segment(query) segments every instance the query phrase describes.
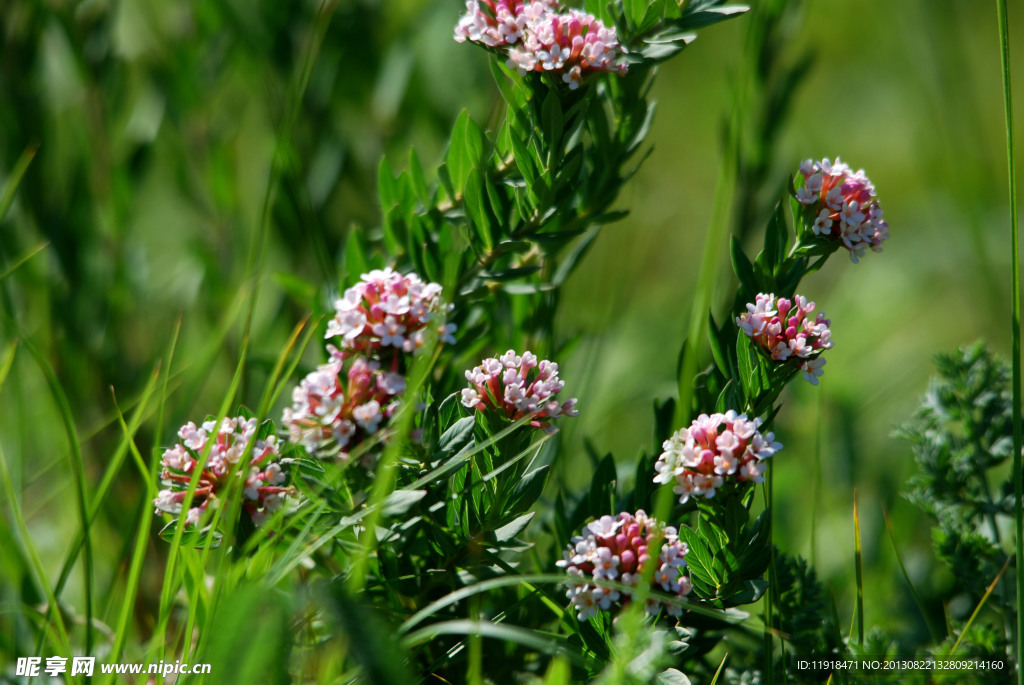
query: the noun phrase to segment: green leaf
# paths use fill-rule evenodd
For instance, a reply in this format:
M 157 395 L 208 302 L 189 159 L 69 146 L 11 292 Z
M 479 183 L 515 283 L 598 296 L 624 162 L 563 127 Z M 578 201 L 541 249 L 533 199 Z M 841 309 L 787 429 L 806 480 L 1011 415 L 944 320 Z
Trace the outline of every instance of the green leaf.
M 731 236 L 730 241 L 730 251 L 734 271 L 738 278 L 740 283 L 741 300 L 752 301 L 754 297 L 759 291 L 759 285 L 754 273 L 753 267 L 743 250 L 736 236 Z
M 519 136 L 516 131 L 512 130 L 509 138 L 517 168 L 525 181 L 528 187 L 532 187 L 537 181 L 538 171 L 534 165 L 532 155 L 529 150 L 527 145 Z
M 719 550 L 724 549 L 729 543 L 729 539 L 725 532 L 703 512 L 698 517 L 697 531 L 708 544 L 709 548 L 713 554 L 717 554 Z
M 763 253 L 764 263 L 769 276 L 773 277 L 778 274 L 785 259 L 789 236 L 785 216 L 783 203 L 779 201 L 774 211 L 765 233 Z
M 479 166 L 483 156 L 484 142 L 484 136 L 480 129 L 472 120 L 466 110 L 462 110 L 455 123 L 451 137 L 447 154 L 445 158 L 453 187 L 456 194 L 461 195 L 464 190 L 473 169 Z
M 730 409 L 734 409 L 743 405 L 744 401 L 735 378 L 730 378 L 720 394 L 715 405 L 715 411 L 724 413 Z
M 410 148 L 409 161 L 409 175 L 411 186 L 420 202 L 426 207 L 430 204 L 429 192 L 421 162 L 414 148 Z
M 688 550 L 686 559 L 690 577 L 699 596 L 708 599 L 717 596 L 717 590 L 720 584 L 714 569 L 714 560 L 711 552 L 702 537 L 694 530 L 683 525 L 679 530 L 679 538 L 688 545 Z
M 382 157 L 378 169 L 377 187 L 380 206 L 383 213 L 388 213 L 392 207 L 396 206 L 398 195 L 393 170 L 386 157 Z
M 427 490 L 396 490 L 387 496 L 382 503 L 382 512 L 384 516 L 391 517 L 396 517 L 404 514 L 418 502 L 426 496 Z
M 752 341 L 744 334 L 737 335 L 736 346 L 737 360 L 739 379 L 747 405 L 743 411 L 752 410 L 759 397 L 772 387 L 765 366 L 768 362 L 756 350 Z
M 507 501 L 507 515 L 515 515 L 525 511 L 531 507 L 542 494 L 549 471 L 549 465 L 544 465 L 524 475 L 515 485 Z
M 611 454 L 607 454 L 599 463 L 593 475 L 588 500 L 589 514 L 596 517 L 613 514 L 617 475 L 614 459 Z
M 737 605 L 741 605 L 752 604 L 761 598 L 765 593 L 770 585 L 767 581 L 760 579 L 753 579 L 740 582 L 742 589 L 729 595 L 730 604 Z
M 747 527 L 740 546 L 738 578 L 758 578 L 767 570 L 770 559 L 771 546 L 767 511 L 763 511 L 754 522 Z
M 662 672 L 657 675 L 657 685 L 691 685 L 691 680 L 681 672 L 673 668 L 671 668 Z
M 669 36 L 656 36 L 645 40 L 633 59 L 638 62 L 662 62 L 672 58 L 682 51 L 698 37 L 696 33 L 688 33 L 674 32 Z
M 748 5 L 729 5 L 723 4 L 722 0 L 706 0 L 702 2 L 692 2 L 687 6 L 687 10 L 682 17 L 676 24 L 680 28 L 690 29 L 703 28 L 738 16 L 750 10 Z
M 552 278 L 552 283 L 560 287 L 569 277 L 579 262 L 592 246 L 599 232 L 599 228 L 595 227 L 589 230 L 573 247 L 571 251 L 564 256 L 558 266 Z
M 487 201 L 484 196 L 483 185 L 483 175 L 478 169 L 472 168 L 466 181 L 464 197 L 466 213 L 470 218 L 475 229 L 475 233 L 479 239 L 484 250 L 489 252 L 493 247 L 491 225 L 487 210 Z
M 622 0 L 624 13 L 624 17 L 631 32 L 636 32 L 642 21 L 648 5 L 648 0 Z
M 522 109 L 527 99 L 527 90 L 523 85 L 523 81 L 515 69 L 510 69 L 504 64 L 504 60 L 493 59 L 489 61 L 492 75 L 503 98 L 510 107 L 516 110 Z
M 559 92 L 557 87 L 550 90 L 542 105 L 541 121 L 545 138 L 547 143 L 550 166 L 556 167 L 561 160 L 561 143 L 564 127 L 564 121 Z
M 810 221 L 804 205 L 798 201 L 795 195 L 789 193 L 789 201 L 791 214 L 793 218 L 798 243 L 806 237 L 813 237 L 812 225 Z
M 183 533 L 180 542 L 180 547 L 187 548 L 204 548 L 210 540 L 210 548 L 219 548 L 223 536 L 220 532 L 206 527 L 198 530 L 194 527 L 186 527 Z M 171 543 L 173 541 L 178 523 L 178 518 L 175 518 L 160 530 L 160 537 L 166 542 Z
M 727 353 L 726 340 L 723 334 L 723 329 L 718 328 L 714 319 L 713 314 L 709 312 L 708 330 L 709 336 L 709 340 L 713 358 L 717 366 L 726 377 L 731 376 L 731 367 Z
M 518 517 L 509 523 L 501 527 L 494 531 L 495 540 L 499 543 L 507 542 L 513 539 L 525 529 L 537 512 L 529 512 Z
M 458 197 L 454 187 L 447 163 L 442 163 L 438 168 L 438 181 L 448 199 L 452 200 L 456 200 Z
M 491 227 L 491 244 L 500 241 L 506 231 L 514 231 L 510 209 L 510 204 L 507 197 L 503 191 L 503 186 L 493 182 L 485 176 L 483 185 L 486 191 L 492 214 L 497 220 Z
M 494 271 L 483 272 L 481 276 L 490 280 L 499 281 L 508 281 L 518 279 L 537 272 L 542 268 L 538 265 L 532 265 L 528 266 L 511 268 Z
M 445 398 L 438 407 L 438 425 L 442 431 L 448 430 L 461 416 L 461 396 L 459 392 L 454 392 Z
M 442 434 L 439 440 L 440 458 L 446 458 L 455 455 L 466 447 L 472 442 L 474 429 L 476 422 L 475 416 L 470 416 L 457 421 L 447 430 Z

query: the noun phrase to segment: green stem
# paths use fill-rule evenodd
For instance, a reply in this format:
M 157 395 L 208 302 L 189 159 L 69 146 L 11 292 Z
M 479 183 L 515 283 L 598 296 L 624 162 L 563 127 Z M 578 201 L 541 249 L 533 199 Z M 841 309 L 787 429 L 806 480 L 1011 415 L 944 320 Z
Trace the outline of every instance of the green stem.
M 770 565 L 769 566 L 769 588 L 765 596 L 764 646 L 765 654 L 765 661 L 763 675 L 767 685 L 773 685 L 775 679 L 773 632 L 775 628 L 775 607 L 777 595 L 777 576 L 775 559 L 773 493 L 774 470 L 773 464 L 769 462 L 765 487 L 766 510 L 768 514 Z
M 1023 442 L 1021 420 L 1022 409 L 1021 384 L 1020 317 L 1021 309 L 1018 228 L 1011 79 L 1010 68 L 1009 35 L 1006 0 L 996 0 L 999 30 L 1001 67 L 1003 79 L 1004 110 L 1006 134 L 1011 230 L 1011 276 L 1012 298 L 1011 329 L 1013 445 L 1013 470 L 1016 542 L 1016 576 L 1018 604 L 1024 593 L 1024 513 L 1021 454 Z M 1024 685 L 1024 670 L 1019 663 L 1024 654 L 1024 614 L 1018 605 L 1016 632 L 1016 649 L 1018 665 L 1017 680 L 1019 685 Z

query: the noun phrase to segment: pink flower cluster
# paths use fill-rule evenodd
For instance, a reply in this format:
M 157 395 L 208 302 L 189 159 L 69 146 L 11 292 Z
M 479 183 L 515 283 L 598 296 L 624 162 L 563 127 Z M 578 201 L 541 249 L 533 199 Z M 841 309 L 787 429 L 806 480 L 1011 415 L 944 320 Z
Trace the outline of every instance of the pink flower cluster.
M 767 465 L 763 462 L 783 447 L 770 432 L 763 436 L 759 431 L 761 418 L 748 419 L 746 415 L 730 410 L 724 414 L 701 415 L 687 428 L 680 429 L 663 443 L 663 451 L 655 465 L 656 475 L 653 482 L 665 484 L 676 481 L 675 492 L 680 495 L 679 503 L 686 503 L 692 495 L 712 498 L 730 476 L 740 481 L 762 482 Z
M 427 326 L 434 323 L 451 309 L 440 298 L 442 287 L 436 283 L 426 283 L 415 274 L 402 275 L 388 268 L 363 274 L 360 282 L 346 290 L 343 297 L 335 301 L 336 316 L 329 322 L 325 338 L 340 337 L 343 357 L 358 354 L 384 353 L 388 351 L 415 354 L 424 346 Z M 454 343 L 455 324 L 441 324 L 437 330 L 442 343 Z
M 803 178 L 803 185 L 795 190 L 797 199 L 803 205 L 820 209 L 811 229 L 815 235 L 840 240 L 845 248 L 849 250 L 852 262 L 857 263 L 867 248 L 880 253 L 882 243 L 888 239 L 888 224 L 883 218 L 883 212 L 878 201 L 873 199 L 876 195 L 874 186 L 862 170 L 854 171 L 838 158 L 833 162 L 825 158 L 819 162 L 808 159 L 801 163 L 800 172 Z
M 626 52 L 619 42 L 614 28 L 607 27 L 592 15 L 574 9 L 560 14 L 555 0 L 467 0 L 465 13 L 455 28 L 455 40 L 459 42 L 471 41 L 488 47 L 507 50 L 507 65 L 523 74 L 533 71 L 558 73 L 571 90 L 578 88 L 584 76 L 597 71 L 625 73 L 625 63 L 616 64 L 617 57 Z
M 563 415 L 573 417 L 578 415 L 575 398 L 560 403 L 555 397 L 564 388 L 564 382 L 558 378 L 558 364 L 547 360 L 538 361 L 537 356 L 527 350 L 520 356 L 513 350 L 509 350 L 500 357 L 484 359 L 480 365 L 464 373 L 471 386 L 462 390 L 462 402 L 464 406 L 482 411 L 492 407 L 513 421 L 526 416 L 532 416 L 531 426 L 546 428 L 545 419 Z
M 306 376 L 292 392 L 292 406 L 284 409 L 283 422 L 287 428 L 290 441 L 301 445 L 312 455 L 335 455 L 338 460 L 347 461 L 351 451 L 379 430 L 382 422 L 390 418 L 399 406 L 397 398 L 404 392 L 406 385 L 404 377 L 398 373 L 382 371 L 379 362 L 356 356 L 345 373 L 340 351 L 333 350 L 333 359 Z
M 815 309 L 815 303 L 797 294 L 792 302 L 786 298 L 775 298 L 774 294 L 761 294 L 756 295 L 756 301 L 746 305 L 748 311 L 736 318 L 736 324 L 744 333 L 768 351 L 774 360 L 784 362 L 791 359 L 800 360 L 800 368 L 806 380 L 816 386 L 827 361 L 819 356 L 822 351 L 833 346 L 829 326 L 831 322 L 820 312 L 813 321 L 807 316 Z
M 252 443 L 251 457 L 245 474 L 243 507 L 250 515 L 255 523 L 259 524 L 283 505 L 285 497 L 292 489 L 283 485 L 287 477 L 282 470 L 276 437 L 272 434 L 263 439 L 256 439 L 258 427 L 256 419 L 239 416 L 223 418 L 218 430 L 216 420 L 208 420 L 198 427 L 191 421 L 179 430 L 178 435 L 181 441 L 163 453 L 161 479 L 167 488 L 160 491 L 154 502 L 157 511 L 180 516 L 186 495 L 200 456 L 212 439 L 207 460 L 198 480 L 191 506 L 186 517 L 187 526 L 198 525 L 204 513 L 217 505 L 218 497 L 226 488 L 234 467 L 239 464 Z
M 585 526 L 582 536 L 574 536 L 557 565 L 565 569 L 570 577 L 577 581 L 581 579 L 615 581 L 627 586 L 637 587 L 647 564 L 653 563 L 648 551 L 656 536 L 664 541 L 655 564 L 652 589 L 682 597 L 690 592 L 691 584 L 684 572 L 688 546 L 679 540 L 676 528 L 664 525 L 640 510 L 634 515 L 624 512 L 617 517 L 605 516 Z M 577 611 L 579 621 L 586 621 L 600 610 L 609 611 L 613 606 L 625 606 L 633 593 L 589 583 L 575 582 L 566 593 Z M 646 609 L 655 615 L 663 604 L 656 599 L 649 598 Z M 679 606 L 667 604 L 667 613 L 677 617 L 682 614 Z

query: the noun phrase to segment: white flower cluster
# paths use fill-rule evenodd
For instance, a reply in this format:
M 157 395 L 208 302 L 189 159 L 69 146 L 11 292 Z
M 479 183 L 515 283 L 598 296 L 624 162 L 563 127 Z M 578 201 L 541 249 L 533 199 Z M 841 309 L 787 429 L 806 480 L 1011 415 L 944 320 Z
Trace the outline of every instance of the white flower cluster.
M 588 620 L 600 610 L 609 611 L 615 606 L 622 606 L 628 603 L 633 593 L 627 590 L 622 591 L 583 581 L 598 580 L 616 581 L 626 586 L 637 587 L 651 558 L 648 551 L 656 536 L 664 541 L 655 565 L 651 588 L 682 597 L 691 591 L 691 583 L 684 573 L 688 546 L 679 540 L 676 528 L 664 525 L 640 509 L 634 514 L 623 512 L 617 517 L 605 516 L 587 525 L 580 536 L 574 536 L 557 565 L 565 569 L 574 582 L 566 592 L 576 611 L 580 621 Z M 650 613 L 656 614 L 663 604 L 652 597 L 645 606 Z M 672 604 L 666 604 L 667 614 L 674 616 L 681 616 L 681 608 Z
M 311 455 L 325 456 L 332 455 L 341 461 L 347 461 L 349 452 L 378 431 L 382 422 L 392 416 L 399 406 L 397 399 L 405 390 L 406 384 L 404 377 L 398 373 L 382 371 L 379 362 L 356 357 L 345 374 L 340 353 L 336 352 L 332 361 L 319 367 L 304 378 L 292 393 L 292 406 L 284 409 L 283 422 L 289 431 L 289 441 L 302 445 Z
M 405 371 L 408 355 L 414 355 L 423 349 L 430 326 L 435 326 L 440 343 L 454 344 L 455 325 L 443 323 L 443 317 L 453 308 L 441 299 L 442 286 L 424 281 L 414 273 L 403 275 L 388 267 L 362 274 L 359 283 L 349 288 L 334 304 L 336 315 L 328 324 L 326 338 L 340 338 L 340 347 L 326 345 L 331 360 L 306 376 L 292 392 L 292 405 L 284 410 L 283 421 L 288 431 L 289 441 L 301 445 L 311 455 L 347 462 L 351 453 L 380 431 L 384 423 L 396 413 L 406 388 Z M 364 450 L 360 463 L 368 468 L 373 465 L 377 454 Z
M 761 424 L 760 418 L 748 419 L 746 415 L 730 410 L 724 414 L 702 414 L 687 428 L 680 429 L 663 443 L 663 451 L 655 465 L 656 475 L 653 482 L 665 484 L 676 481 L 675 492 L 680 495 L 679 503 L 686 503 L 692 495 L 712 498 L 729 477 L 739 481 L 762 482 L 766 466 L 765 461 L 783 447 L 775 441 L 773 433 L 761 434 L 758 430 Z
M 346 290 L 343 297 L 336 300 L 334 304 L 336 315 L 328 324 L 326 338 L 340 337 L 343 356 L 375 353 L 382 354 L 387 351 L 415 354 L 422 349 L 425 342 L 425 329 L 449 311 L 451 307 L 441 300 L 442 285 L 425 282 L 416 274 L 401 275 L 390 268 L 363 273 L 360 282 Z M 443 323 L 436 328 L 442 343 L 454 343 L 455 325 Z
M 545 427 L 543 420 L 563 415 L 573 417 L 578 415 L 575 398 L 560 403 L 555 397 L 564 388 L 564 383 L 558 376 L 558 364 L 547 360 L 538 361 L 537 356 L 527 350 L 521 355 L 510 349 L 500 357 L 484 359 L 478 366 L 464 373 L 471 386 L 462 390 L 462 402 L 464 406 L 484 411 L 490 408 L 499 411 L 512 421 L 528 415 L 534 417 L 530 424 L 536 427 Z
M 774 294 L 759 293 L 754 303 L 746 304 L 747 312 L 736 318 L 736 323 L 742 332 L 763 347 L 775 361 L 799 360 L 799 367 L 807 381 L 814 385 L 818 385 L 818 378 L 822 376 L 826 360 L 819 355 L 824 351 L 833 347 L 829 321 L 821 312 L 812 320 L 809 316 L 816 304 L 797 294 L 792 301 L 786 298 L 775 298 Z
M 888 223 L 883 219 L 884 214 L 877 199 L 874 186 L 863 170 L 854 171 L 837 157 L 834 162 L 824 159 L 819 162 L 808 159 L 801 163 L 800 174 L 803 178 L 803 185 L 795 190 L 797 199 L 801 204 L 810 207 L 821 208 L 814 221 L 812 230 L 815 235 L 839 240 L 850 253 L 851 260 L 856 264 L 868 248 L 881 253 L 881 246 L 888 238 Z
M 240 462 L 252 442 L 252 453 L 243 489 L 244 498 L 243 507 L 258 524 L 280 507 L 291 488 L 283 486 L 286 477 L 281 468 L 276 436 L 270 435 L 263 439 L 254 440 L 258 430 L 256 418 L 225 417 L 217 430 L 217 421 L 210 419 L 198 426 L 192 422 L 185 424 L 178 432 L 180 442 L 163 453 L 161 479 L 167 488 L 160 491 L 154 502 L 157 511 L 180 516 L 193 474 L 198 465 L 201 454 L 209 447 L 207 460 L 198 480 L 186 521 L 189 526 L 198 525 L 204 513 L 214 506 L 226 487 L 233 468 Z
M 553 0 L 536 0 L 532 2 L 521 0 L 467 0 L 465 13 L 455 28 L 455 40 L 459 42 L 471 41 L 490 48 L 507 50 L 507 65 L 523 74 L 531 71 L 550 72 L 561 75 L 562 80 L 572 89 L 578 88 L 586 74 L 599 71 L 624 73 L 627 65 L 615 62 L 625 51 L 619 42 L 614 28 L 607 27 L 592 15 L 572 9 L 559 14 L 558 3 Z

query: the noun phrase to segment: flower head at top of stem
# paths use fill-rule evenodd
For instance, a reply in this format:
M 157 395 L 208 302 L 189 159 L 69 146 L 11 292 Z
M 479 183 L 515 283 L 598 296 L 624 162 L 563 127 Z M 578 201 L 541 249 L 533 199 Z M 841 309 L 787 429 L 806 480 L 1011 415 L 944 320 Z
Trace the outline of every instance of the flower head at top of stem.
M 506 53 L 506 65 L 524 75 L 533 71 L 557 75 L 572 90 L 578 89 L 587 74 L 597 72 L 626 73 L 626 63 L 617 61 L 625 52 L 613 27 L 607 27 L 593 15 L 573 9 L 560 13 L 558 3 L 551 0 L 536 0 L 530 3 L 519 0 L 468 0 L 465 13 L 455 28 L 455 40 L 459 42 L 469 41 Z
M 850 253 L 851 260 L 856 264 L 868 248 L 876 252 L 881 252 L 881 246 L 888 238 L 888 223 L 883 219 L 884 214 L 877 199 L 874 186 L 863 170 L 854 171 L 837 157 L 833 162 L 825 158 L 819 162 L 809 159 L 801 163 L 798 178 L 802 178 L 802 182 L 796 189 L 796 198 L 803 205 L 813 210 L 814 216 L 811 230 L 816 237 L 839 241 Z
M 529 415 L 531 426 L 543 428 L 549 424 L 544 420 L 562 416 L 578 416 L 575 397 L 562 402 L 555 398 L 564 387 L 564 382 L 558 377 L 558 364 L 547 360 L 538 360 L 537 356 L 526 350 L 521 356 L 512 349 L 499 357 L 485 359 L 477 366 L 464 373 L 470 385 L 462 391 L 462 405 L 482 411 L 494 410 L 513 421 Z
M 797 363 L 806 380 L 816 386 L 826 361 L 819 354 L 833 346 L 829 326 L 831 322 L 820 313 L 813 319 L 809 317 L 816 304 L 797 294 L 792 300 L 785 298 L 776 298 L 774 294 L 758 293 L 754 303 L 745 304 L 747 311 L 736 318 L 736 324 L 742 332 L 765 350 L 776 363 Z
M 334 302 L 335 315 L 328 325 L 325 338 L 340 338 L 340 354 L 344 358 L 357 354 L 384 356 L 397 353 L 416 354 L 425 346 L 428 325 L 436 325 L 440 343 L 454 344 L 455 324 L 444 323 L 443 318 L 452 308 L 441 299 L 442 286 L 436 283 L 425 282 L 415 273 L 403 275 L 388 267 L 362 274 L 360 282 L 346 290 L 343 296 Z
M 746 415 L 730 410 L 725 413 L 701 414 L 689 427 L 680 429 L 663 443 L 663 451 L 655 465 L 654 482 L 665 484 L 675 481 L 680 503 L 686 503 L 691 497 L 700 496 L 711 499 L 729 479 L 744 482 L 763 482 L 767 465 L 765 461 L 783 447 L 775 441 L 773 433 L 762 434 L 759 430 L 761 418 L 748 419 Z
M 398 399 L 406 389 L 406 379 L 395 371 L 383 371 L 379 362 L 356 356 L 345 373 L 343 366 L 342 353 L 331 347 L 333 359 L 306 376 L 292 391 L 292 405 L 284 409 L 283 422 L 288 431 L 288 441 L 301 445 L 309 454 L 318 456 L 333 455 L 337 461 L 347 462 L 350 453 L 381 430 L 382 424 L 392 417 L 400 405 Z M 374 460 L 372 452 L 365 451 L 362 458 L 363 466 L 371 466 Z
M 638 587 L 647 565 L 654 564 L 651 589 L 681 597 L 687 595 L 693 587 L 685 574 L 687 549 L 686 543 L 679 540 L 677 528 L 665 525 L 639 509 L 635 514 L 624 512 L 615 517 L 605 516 L 586 525 L 579 536 L 574 536 L 556 565 L 564 569 L 573 581 L 567 592 L 581 622 L 599 613 L 628 604 L 633 594 L 630 590 L 620 590 L 599 585 L 591 581 L 614 581 L 630 587 Z M 648 600 L 646 608 L 652 614 L 657 614 L 663 603 L 653 598 Z M 666 604 L 667 614 L 678 617 L 682 608 L 673 604 Z M 663 541 L 658 558 L 653 560 L 650 554 L 659 538 Z
M 257 439 L 258 425 L 256 418 L 225 417 L 217 427 L 216 419 L 209 419 L 198 426 L 193 422 L 186 423 L 178 432 L 180 442 L 165 451 L 161 459 L 161 479 L 166 488 L 159 492 L 154 502 L 157 511 L 180 516 L 194 474 L 204 450 L 209 449 L 208 457 L 200 473 L 186 520 L 188 526 L 197 526 L 206 513 L 214 507 L 228 486 L 233 471 L 251 447 L 251 458 L 235 475 L 240 478 L 244 475 L 243 507 L 257 525 L 278 509 L 292 489 L 284 485 L 286 476 L 282 469 L 276 436 L 272 434 Z

